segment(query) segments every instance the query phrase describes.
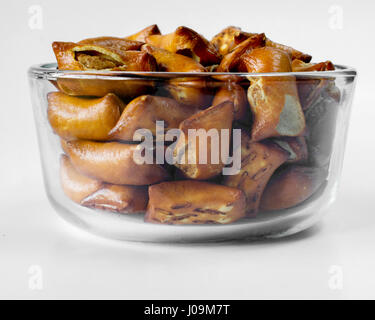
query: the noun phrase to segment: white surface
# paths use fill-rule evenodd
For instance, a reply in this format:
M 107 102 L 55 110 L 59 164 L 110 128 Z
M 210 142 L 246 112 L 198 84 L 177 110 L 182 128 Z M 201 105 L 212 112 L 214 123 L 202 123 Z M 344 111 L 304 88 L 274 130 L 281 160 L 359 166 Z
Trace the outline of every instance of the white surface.
M 375 161 L 374 132 L 375 107 L 373 71 L 374 43 L 367 40 L 375 25 L 372 18 L 375 6 L 373 1 L 315 1 L 310 8 L 298 1 L 230 1 L 230 7 L 219 5 L 217 1 L 190 1 L 181 3 L 176 1 L 104 1 L 79 2 L 75 1 L 0 1 L 0 34 L 1 38 L 0 71 L 1 104 L 0 113 L 0 298 L 209 298 L 218 299 L 233 298 L 375 298 L 375 242 L 374 165 Z M 240 242 L 215 245 L 151 245 L 110 241 L 86 234 L 68 225 L 59 218 L 48 203 L 43 188 L 39 158 L 26 78 L 26 69 L 30 64 L 54 60 L 49 46 L 52 40 L 73 40 L 101 34 L 125 35 L 156 21 L 164 32 L 172 31 L 178 25 L 184 24 L 200 30 L 209 37 L 225 26 L 232 24 L 241 26 L 246 30 L 265 31 L 273 39 L 293 45 L 312 54 L 316 60 L 327 59 L 357 67 L 359 75 L 340 194 L 337 202 L 322 224 L 312 231 L 282 241 L 257 243 Z M 43 9 L 43 30 L 31 30 L 28 26 L 28 7 L 38 3 Z M 343 30 L 329 29 L 329 7 L 334 4 L 342 6 L 344 14 Z M 30 269 L 34 264 L 42 269 L 43 285 L 42 291 L 29 289 Z M 337 265 L 343 272 L 343 290 L 332 290 L 332 272 Z

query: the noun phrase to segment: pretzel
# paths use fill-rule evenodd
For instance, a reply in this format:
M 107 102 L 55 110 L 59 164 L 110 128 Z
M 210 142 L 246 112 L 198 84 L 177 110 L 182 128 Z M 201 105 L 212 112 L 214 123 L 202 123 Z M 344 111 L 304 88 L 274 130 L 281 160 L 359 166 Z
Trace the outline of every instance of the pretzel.
M 147 187 L 116 185 L 105 184 L 102 188 L 81 200 L 81 205 L 92 208 L 106 210 L 121 213 L 137 213 L 145 211 L 148 203 L 148 191 Z
M 257 34 L 242 31 L 239 27 L 230 26 L 224 29 L 211 40 L 211 42 L 223 56 L 227 54 L 232 51 L 234 47 L 235 47 L 247 39 Z M 269 47 L 273 47 L 285 51 L 290 56 L 292 60 L 297 59 L 306 62 L 310 62 L 312 58 L 310 54 L 306 54 L 289 46 L 288 46 L 274 42 L 267 37 L 265 45 Z
M 195 60 L 203 65 L 212 65 L 220 62 L 220 55 L 217 51 L 214 45 L 213 45 L 201 35 L 189 28 L 182 26 L 176 29 L 175 32 L 165 35 L 151 35 L 146 38 L 146 42 L 154 46 L 165 49 L 171 52 L 178 53 L 191 57 Z
M 108 139 L 109 133 L 116 124 L 119 119 L 124 106 L 123 102 L 116 96 L 110 93 L 102 98 L 93 99 L 87 98 L 72 97 L 60 92 L 51 92 L 47 95 L 48 105 L 47 113 L 50 124 L 54 131 L 62 138 L 67 140 L 80 139 L 87 139 L 100 141 L 104 141 Z
M 141 48 L 143 43 L 124 39 L 109 37 L 101 37 L 97 38 L 85 39 L 77 44 L 72 42 L 54 42 L 52 45 L 57 61 L 60 70 L 84 71 L 107 70 L 112 71 L 157 71 L 157 66 L 156 61 L 152 56 L 145 52 L 135 51 Z M 154 84 L 150 81 L 137 79 L 135 80 L 125 79 L 127 80 L 110 81 L 105 79 L 97 79 L 63 78 L 57 78 L 56 85 L 59 90 L 69 95 L 78 96 L 91 96 L 102 97 L 109 93 L 113 93 L 124 98 L 130 98 L 147 92 Z
M 221 156 L 221 129 L 228 129 L 231 133 L 233 118 L 233 105 L 230 101 L 226 101 L 220 104 L 201 111 L 186 119 L 180 124 L 179 128 L 184 135 L 178 138 L 174 151 L 174 155 L 178 160 L 175 166 L 181 170 L 189 178 L 203 180 L 211 178 L 220 174 L 225 164 Z M 218 144 L 215 148 L 211 137 L 209 140 L 208 135 L 211 128 L 218 134 Z M 201 136 L 198 131 L 193 135 L 189 136 L 189 132 L 194 129 L 203 129 L 203 132 L 207 134 L 207 137 Z M 202 163 L 200 156 L 200 152 L 206 155 L 206 163 Z M 216 164 L 212 157 L 212 153 L 218 156 L 218 160 Z
M 70 160 L 68 156 L 62 155 L 60 159 L 60 179 L 62 188 L 65 194 L 74 202 L 79 203 L 85 198 L 100 189 L 102 185 L 100 181 L 88 177 L 82 174 L 75 169 Z
M 113 139 L 127 141 L 133 141 L 133 137 L 136 130 L 140 128 L 150 130 L 156 137 L 156 120 L 160 121 L 164 121 L 165 130 L 175 129 L 178 128 L 181 122 L 195 113 L 197 109 L 191 108 L 187 108 L 174 100 L 166 97 L 153 96 L 149 95 L 144 95 L 132 100 L 126 107 L 119 120 L 110 133 L 110 137 Z
M 319 188 L 323 183 L 327 174 L 325 169 L 315 168 L 291 165 L 291 166 L 286 167 L 279 171 L 272 177 L 265 190 L 262 197 L 260 206 L 262 210 L 267 211 L 280 210 L 296 206 L 311 197 Z
M 155 164 L 139 164 L 134 161 L 133 153 L 137 150 L 137 145 L 131 144 L 124 144 L 116 142 L 106 142 L 104 143 L 81 140 L 66 142 L 65 149 L 69 156 L 75 168 L 79 171 L 88 176 L 101 181 L 113 184 L 142 185 L 147 185 L 160 182 L 169 179 L 169 174 L 162 166 Z
M 145 220 L 147 222 L 167 224 L 226 224 L 234 222 L 245 216 L 245 196 L 241 190 L 211 183 L 195 181 L 184 180 L 182 181 L 164 182 L 160 184 L 149 186 L 149 202 Z
M 307 63 L 301 60 L 297 59 L 296 59 L 292 61 L 292 71 L 295 72 L 299 72 L 320 71 L 330 71 L 335 70 L 335 68 L 331 61 L 327 61 L 319 63 Z
M 311 55 L 307 54 L 304 53 L 289 46 L 288 46 L 274 42 L 267 38 L 266 42 L 266 46 L 271 47 L 282 50 L 283 51 L 289 54 L 292 60 L 298 59 L 303 61 L 307 63 L 311 61 L 312 57 Z
M 302 137 L 283 137 L 271 140 L 274 142 L 289 153 L 289 156 L 287 162 L 288 163 L 300 164 L 306 162 L 308 159 L 308 149 L 305 137 L 301 136 Z
M 238 64 L 240 63 L 242 56 L 250 53 L 254 49 L 264 47 L 266 42 L 266 38 L 263 32 L 262 34 L 255 34 L 239 44 L 235 47 L 234 47 L 232 51 L 225 55 L 221 61 L 216 71 L 219 72 L 226 72 L 237 71 Z
M 224 56 L 233 50 L 233 48 L 247 39 L 253 35 L 253 34 L 242 31 L 241 32 L 241 28 L 233 26 L 229 26 L 221 31 L 221 32 L 214 36 L 210 42 L 215 46 L 220 54 Z
M 205 68 L 199 63 L 191 58 L 180 54 L 174 53 L 164 49 L 156 47 L 149 44 L 144 44 L 141 49 L 142 51 L 147 53 L 153 56 L 158 64 L 158 68 L 160 71 L 171 72 L 206 72 Z
M 64 70 L 116 70 L 139 71 L 151 71 L 155 70 L 156 66 L 155 60 L 149 55 L 143 52 L 138 51 L 143 43 L 134 41 L 110 37 L 101 37 L 82 40 L 78 43 L 68 42 L 53 42 L 52 46 L 56 57 L 59 69 Z
M 136 33 L 129 36 L 125 37 L 125 39 L 129 40 L 145 42 L 147 37 L 153 35 L 159 35 L 161 34 L 159 29 L 157 25 L 155 24 L 153 24 L 141 30 Z
M 238 84 L 230 82 L 227 82 L 221 86 L 217 92 L 211 105 L 217 105 L 225 101 L 232 101 L 234 108 L 234 120 L 237 120 L 246 124 L 250 123 L 250 108 L 248 102 L 246 93 L 244 89 Z
M 270 137 L 285 136 L 299 136 L 305 131 L 305 123 L 304 114 L 299 99 L 295 78 L 291 76 L 278 77 L 276 76 L 258 77 L 249 77 L 250 83 L 248 91 L 248 99 L 250 104 L 254 119 L 252 131 L 252 140 L 257 141 Z M 252 73 L 275 72 L 291 72 L 291 61 L 287 54 L 280 50 L 267 47 L 255 49 L 241 57 L 240 68 Z
M 246 212 L 248 216 L 254 216 L 258 213 L 260 200 L 262 196 L 263 191 L 274 171 L 288 159 L 288 153 L 277 145 L 269 141 L 261 142 L 252 142 L 248 133 L 247 134 L 243 129 L 241 139 L 241 169 L 239 173 L 235 175 L 224 176 L 223 182 L 226 186 L 238 188 L 242 190 L 246 196 Z

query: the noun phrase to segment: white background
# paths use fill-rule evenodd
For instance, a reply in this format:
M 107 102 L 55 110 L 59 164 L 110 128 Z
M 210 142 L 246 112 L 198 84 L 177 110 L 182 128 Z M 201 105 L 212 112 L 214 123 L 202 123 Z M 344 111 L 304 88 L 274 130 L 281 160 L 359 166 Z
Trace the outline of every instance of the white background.
M 352 1 L 250 1 L 156 0 L 50 1 L 0 1 L 0 259 L 0 298 L 177 298 L 255 299 L 260 298 L 375 298 L 375 209 L 374 174 L 375 154 L 374 150 L 375 102 L 374 59 L 375 1 Z M 190 26 L 210 38 L 227 25 L 237 25 L 250 32 L 264 32 L 273 40 L 285 43 L 312 54 L 315 61 L 330 59 L 336 63 L 354 66 L 359 72 L 342 182 L 338 200 L 322 224 L 304 233 L 284 240 L 258 243 L 240 242 L 215 245 L 151 245 L 110 241 L 86 234 L 63 222 L 49 205 L 44 192 L 36 137 L 26 75 L 27 68 L 32 64 L 54 60 L 50 45 L 53 40 L 76 41 L 86 37 L 102 35 L 125 36 L 156 22 L 165 34 L 180 25 Z M 42 9 L 43 29 L 30 29 L 30 8 L 36 4 Z M 29 285 L 32 272 L 41 268 L 43 283 L 41 290 L 32 290 Z M 337 12 L 337 6 L 343 10 L 343 27 L 336 30 L 331 12 Z M 341 274 L 343 287 L 333 285 Z

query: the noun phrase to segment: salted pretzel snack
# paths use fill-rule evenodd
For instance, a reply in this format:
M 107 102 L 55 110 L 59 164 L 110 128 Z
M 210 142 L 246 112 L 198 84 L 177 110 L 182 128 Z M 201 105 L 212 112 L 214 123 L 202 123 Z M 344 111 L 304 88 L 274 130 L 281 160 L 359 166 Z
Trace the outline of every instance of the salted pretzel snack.
M 245 195 L 238 189 L 204 182 L 184 180 L 184 181 L 165 182 L 151 186 L 149 192 L 150 199 L 145 219 L 148 222 L 172 224 L 227 224 L 236 221 L 244 216 L 245 202 Z
M 110 132 L 120 118 L 121 113 L 125 107 L 124 103 L 115 95 L 110 93 L 101 98 L 90 98 L 72 97 L 60 92 L 52 92 L 48 94 L 48 119 L 54 131 L 62 138 L 66 140 L 82 139 L 103 141 L 108 140 Z

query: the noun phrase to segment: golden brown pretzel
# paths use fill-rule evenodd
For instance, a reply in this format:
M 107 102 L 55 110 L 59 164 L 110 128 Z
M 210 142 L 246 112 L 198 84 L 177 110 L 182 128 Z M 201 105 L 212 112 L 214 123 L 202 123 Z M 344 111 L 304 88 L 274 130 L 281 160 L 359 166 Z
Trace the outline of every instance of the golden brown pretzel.
M 203 108 L 211 104 L 212 95 L 203 78 L 186 77 L 184 78 L 172 78 L 163 88 L 168 91 L 169 95 L 179 102 L 188 106 Z M 201 64 L 189 57 L 147 44 L 142 46 L 142 50 L 153 56 L 156 60 L 159 70 L 169 72 L 205 72 L 206 70 Z
M 255 34 L 239 44 L 235 47 L 234 47 L 232 51 L 225 55 L 221 61 L 216 71 L 219 72 L 226 72 L 237 71 L 238 64 L 239 64 L 242 57 L 243 56 L 250 53 L 253 49 L 260 48 L 265 46 L 266 38 L 263 32 L 262 34 Z
M 79 203 L 85 198 L 98 190 L 102 187 L 102 183 L 95 179 L 90 178 L 82 174 L 75 169 L 70 160 L 68 156 L 62 155 L 60 159 L 60 179 L 62 188 L 65 194 L 74 202 Z
M 226 54 L 233 50 L 233 48 L 247 39 L 257 34 L 258 33 L 250 33 L 242 31 L 241 32 L 241 28 L 231 26 L 226 28 L 214 37 L 211 41 L 222 55 Z M 293 48 L 285 45 L 274 42 L 268 38 L 266 40 L 266 46 L 276 48 L 284 51 L 289 54 L 292 60 L 297 59 L 301 60 L 305 62 L 310 62 L 312 57 L 311 56 Z
M 146 210 L 148 199 L 148 188 L 141 186 L 113 185 L 105 184 L 99 190 L 81 200 L 81 204 L 88 207 L 122 213 L 138 213 Z
M 155 59 L 146 52 L 133 51 L 140 48 L 142 44 L 141 42 L 126 40 L 118 38 L 105 37 L 82 40 L 80 44 L 69 42 L 54 42 L 52 45 L 57 61 L 60 70 L 74 70 L 72 71 L 87 70 L 91 71 L 100 70 L 125 71 L 157 71 L 157 65 Z M 127 99 L 147 92 L 153 85 L 152 81 L 136 79 L 112 80 L 91 78 L 93 79 L 65 78 L 62 77 L 57 79 L 57 87 L 63 92 L 69 95 L 78 96 L 92 96 L 101 97 L 109 93 L 113 93 L 119 96 Z
M 62 92 L 68 95 L 75 96 L 102 97 L 110 93 L 112 93 L 126 100 L 128 100 L 137 96 L 150 92 L 154 84 L 153 81 L 137 79 L 112 80 L 103 78 L 99 79 L 94 78 L 92 79 L 68 78 L 57 78 L 57 88 Z
M 336 69 L 331 61 L 327 61 L 318 63 L 305 63 L 304 61 L 297 59 L 296 59 L 292 61 L 292 71 L 295 72 L 319 71 L 331 71 Z
M 118 69 L 130 71 L 152 71 L 156 70 L 156 64 L 154 59 L 148 54 L 137 51 L 141 47 L 142 43 L 118 38 L 106 37 L 100 37 L 83 40 L 79 43 L 65 42 L 54 42 L 52 45 L 57 61 L 59 69 L 64 70 L 100 70 L 104 69 L 111 70 L 116 70 Z
M 86 175 L 101 181 L 113 184 L 142 185 L 147 185 L 160 182 L 169 179 L 169 174 L 164 168 L 156 164 L 139 164 L 135 162 L 133 157 L 134 153 L 137 149 L 137 145 L 131 144 L 124 144 L 116 142 L 105 142 L 105 143 L 82 140 L 66 142 L 65 149 L 69 156 L 75 168 Z
M 178 128 L 180 123 L 185 119 L 189 117 L 197 111 L 193 108 L 188 108 L 169 98 L 156 96 L 144 95 L 133 100 L 127 105 L 115 127 L 114 127 L 110 133 L 112 139 L 127 141 L 132 141 L 135 131 L 141 128 L 150 130 L 156 137 L 156 120 L 164 121 L 165 126 L 165 130 Z
M 172 72 L 206 72 L 205 68 L 198 62 L 189 57 L 179 54 L 148 44 L 144 44 L 141 49 L 142 51 L 146 52 L 154 57 L 158 65 L 158 69 L 161 71 Z
M 237 120 L 243 123 L 247 124 L 251 121 L 250 108 L 248 102 L 246 93 L 244 89 L 239 85 L 235 83 L 229 82 L 225 82 L 227 83 L 222 84 L 216 94 L 212 103 L 212 105 L 217 105 L 225 101 L 232 101 L 234 108 L 234 120 Z
M 121 113 L 125 106 L 121 100 L 115 95 L 110 93 L 103 97 L 96 99 L 73 97 L 60 92 L 51 92 L 47 95 L 48 105 L 47 111 L 49 122 L 55 133 L 65 140 L 81 139 L 105 141 L 109 138 L 108 134 L 116 124 L 120 117 Z
M 230 133 L 232 129 L 233 115 L 233 103 L 229 101 L 225 101 L 220 104 L 201 111 L 186 119 L 180 124 L 179 129 L 185 134 L 178 139 L 174 152 L 174 156 L 180 160 L 175 165 L 189 178 L 203 180 L 211 178 L 220 174 L 225 164 L 221 158 L 221 129 L 228 129 Z M 200 135 L 198 131 L 189 138 L 189 131 L 202 129 L 204 133 L 208 135 L 211 128 L 218 134 L 218 146 L 214 147 L 211 139 L 207 138 L 204 134 Z M 204 164 L 200 159 L 200 150 L 206 157 L 207 161 Z M 212 152 L 219 157 L 218 163 L 214 163 L 212 156 Z M 182 158 L 185 163 L 180 163 Z M 195 141 L 195 148 L 193 144 Z
M 125 37 L 125 39 L 129 40 L 145 42 L 147 37 L 153 35 L 159 35 L 161 34 L 159 29 L 157 25 L 155 24 L 153 24 L 141 30 L 136 33 L 129 36 Z
M 105 36 L 100 37 L 86 38 L 76 43 L 79 45 L 87 45 L 100 46 L 108 49 L 116 53 L 121 56 L 124 51 L 135 50 L 139 50 L 143 43 L 141 41 L 137 41 L 131 40 L 115 37 Z
M 169 96 L 174 99 L 180 103 L 185 105 L 188 107 L 204 109 L 211 105 L 213 97 L 212 88 L 208 85 L 206 81 L 199 78 L 189 77 L 184 78 L 176 78 L 168 82 L 164 87 L 168 92 Z
M 221 224 L 226 224 L 231 223 L 245 216 L 245 196 L 241 190 L 211 183 L 187 180 L 181 181 L 166 182 L 149 187 L 149 202 L 145 220 L 147 222 L 171 224 L 206 224 L 210 223 Z
M 250 83 L 248 91 L 248 98 L 253 115 L 252 139 L 256 141 L 271 137 L 284 136 L 299 136 L 305 131 L 305 121 L 303 112 L 300 103 L 295 78 L 296 77 L 290 76 L 277 77 L 275 73 L 275 76 L 257 77 L 249 77 Z M 263 48 L 257 48 L 242 56 L 239 66 L 240 70 L 253 73 L 286 72 L 291 72 L 291 61 L 288 55 L 281 50 L 264 46 Z
M 148 199 L 148 191 L 147 187 L 104 184 L 97 180 L 89 178 L 76 170 L 72 164 L 68 156 L 62 154 L 60 164 L 60 175 L 61 183 L 64 193 L 73 201 L 84 206 L 116 212 L 127 213 L 134 213 L 146 210 Z
M 191 57 L 195 60 L 203 65 L 210 65 L 217 64 L 220 60 L 220 55 L 212 44 L 201 35 L 189 28 L 183 26 L 179 27 L 172 33 L 164 35 L 151 35 L 146 38 L 146 42 L 154 46 L 165 49 L 171 52 L 178 53 Z
M 281 44 L 274 42 L 267 38 L 266 42 L 266 46 L 271 47 L 282 50 L 288 53 L 290 56 L 292 60 L 297 59 L 301 60 L 305 62 L 310 62 L 312 58 L 312 56 L 308 54 L 306 54 L 293 48 L 292 47 Z
M 233 50 L 236 46 L 250 37 L 255 34 L 248 33 L 243 31 L 239 28 L 234 26 L 229 26 L 221 31 L 221 32 L 214 36 L 210 42 L 215 46 L 220 54 L 224 56 Z

